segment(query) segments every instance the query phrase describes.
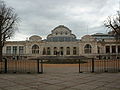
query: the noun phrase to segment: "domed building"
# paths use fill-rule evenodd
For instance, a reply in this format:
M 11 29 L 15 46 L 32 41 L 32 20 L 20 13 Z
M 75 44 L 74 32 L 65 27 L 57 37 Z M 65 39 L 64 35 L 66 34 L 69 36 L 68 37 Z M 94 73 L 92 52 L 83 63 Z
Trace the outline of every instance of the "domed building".
M 69 28 L 63 25 L 59 25 L 50 32 L 52 33 L 47 36 L 47 39 L 42 40 L 42 37 L 41 37 L 37 35 L 32 35 L 28 40 L 22 41 L 7 41 L 6 40 L 5 45 L 3 48 L 3 55 L 9 58 L 9 59 L 13 59 L 14 56 L 16 60 L 17 59 L 24 59 L 29 57 L 44 56 L 54 56 L 58 55 L 63 56 L 78 56 L 95 57 L 100 59 L 103 58 L 120 58 L 119 53 L 120 55 L 120 44 L 116 44 L 115 38 L 110 34 L 97 33 L 92 35 L 86 35 L 81 38 L 82 39 L 77 39 L 76 37 Z
M 34 35 L 30 37 L 29 40 L 30 41 L 41 41 L 42 39 L 40 36 Z
M 52 29 L 52 33 L 47 36 L 47 41 L 60 42 L 66 42 L 67 41 L 68 42 L 73 41 L 77 41 L 76 36 L 75 35 L 71 33 L 71 30 L 63 25 L 61 25 L 57 27 L 53 30 Z

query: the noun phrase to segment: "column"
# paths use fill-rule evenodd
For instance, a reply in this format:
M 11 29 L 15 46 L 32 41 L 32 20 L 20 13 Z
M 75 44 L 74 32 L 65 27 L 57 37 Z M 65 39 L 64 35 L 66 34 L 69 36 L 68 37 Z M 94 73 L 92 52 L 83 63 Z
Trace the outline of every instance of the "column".
M 66 56 L 66 47 L 64 47 L 64 56 Z
M 19 46 L 17 44 L 17 55 L 19 55 Z
M 50 48 L 51 55 L 55 55 L 54 54 L 53 51 L 54 53 L 53 47 L 50 47 Z
M 118 53 L 118 45 L 116 45 L 116 53 Z
M 13 46 L 11 46 L 11 54 L 13 54 Z
M 73 47 L 70 47 L 70 55 L 73 55 Z
M 112 53 L 112 46 L 110 44 L 110 53 Z

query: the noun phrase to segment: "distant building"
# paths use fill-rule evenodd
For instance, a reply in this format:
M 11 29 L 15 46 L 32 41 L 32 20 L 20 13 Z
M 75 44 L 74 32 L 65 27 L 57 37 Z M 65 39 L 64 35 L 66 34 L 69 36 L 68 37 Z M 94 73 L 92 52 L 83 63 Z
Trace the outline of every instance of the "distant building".
M 42 37 L 36 35 L 30 36 L 28 40 L 22 41 L 6 41 L 5 45 L 3 48 L 3 55 L 9 58 L 10 59 L 24 59 L 29 57 L 38 56 L 44 56 L 49 55 L 54 56 L 58 55 L 65 56 L 80 56 L 80 55 L 88 57 L 95 57 L 99 59 L 106 58 L 120 58 L 119 53 L 120 55 L 120 44 L 116 43 L 115 37 L 110 34 L 97 33 L 92 35 L 86 35 L 84 36 L 80 39 L 76 39 L 76 37 L 69 28 L 63 25 L 60 25 L 52 30 L 52 33 L 47 36 L 47 39 L 43 40 L 42 41 Z

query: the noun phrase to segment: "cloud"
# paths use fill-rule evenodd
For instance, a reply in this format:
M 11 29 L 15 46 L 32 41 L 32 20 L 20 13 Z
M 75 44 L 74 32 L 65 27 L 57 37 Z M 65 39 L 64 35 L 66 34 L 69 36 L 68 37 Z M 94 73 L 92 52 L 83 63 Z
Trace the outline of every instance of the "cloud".
M 110 0 L 71 0 L 5 0 L 8 6 L 15 8 L 15 10 L 18 14 L 21 19 L 20 25 L 19 28 L 20 39 L 18 37 L 14 37 L 14 40 L 26 39 L 24 38 L 26 37 L 37 34 L 38 35 L 45 38 L 46 35 L 46 38 L 48 34 L 50 34 L 52 29 L 53 29 L 60 24 L 65 25 L 72 30 L 74 34 L 76 34 L 78 38 L 86 34 L 89 34 L 99 32 L 105 32 L 105 29 L 103 25 L 104 20 L 109 16 L 114 15 L 118 9 L 119 6 L 118 3 L 120 1 Z M 19 34 L 18 33 L 17 31 L 15 36 Z

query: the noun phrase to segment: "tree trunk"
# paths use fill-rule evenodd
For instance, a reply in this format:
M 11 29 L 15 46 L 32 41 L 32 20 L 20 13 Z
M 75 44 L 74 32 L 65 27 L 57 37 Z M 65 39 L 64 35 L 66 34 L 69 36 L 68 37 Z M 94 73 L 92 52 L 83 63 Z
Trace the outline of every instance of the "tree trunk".
M 2 48 L 0 46 L 0 63 L 2 60 Z
M 0 16 L 0 63 L 2 60 L 2 30 L 1 28 L 2 24 L 2 20 L 1 22 L 2 18 Z
M 0 40 L 0 63 L 2 60 L 2 42 Z
M 2 47 L 3 49 L 2 44 L 2 38 L 1 27 L 0 28 L 0 63 L 2 60 Z

